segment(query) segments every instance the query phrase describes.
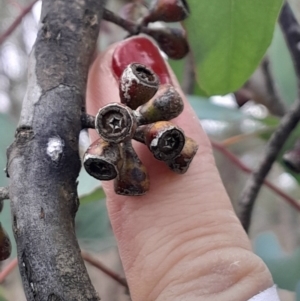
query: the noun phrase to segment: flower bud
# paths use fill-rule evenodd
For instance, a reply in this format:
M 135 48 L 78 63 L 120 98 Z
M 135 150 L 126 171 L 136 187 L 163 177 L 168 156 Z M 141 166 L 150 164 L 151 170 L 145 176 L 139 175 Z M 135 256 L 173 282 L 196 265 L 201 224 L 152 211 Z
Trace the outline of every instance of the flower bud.
M 176 60 L 181 59 L 186 56 L 189 51 L 189 47 L 183 30 L 178 28 L 173 28 L 155 29 L 147 28 L 142 31 L 151 36 L 156 40 L 160 47 L 162 51 L 166 53 L 169 58 Z
M 150 22 L 162 21 L 167 22 L 178 22 L 183 20 L 187 18 L 189 14 L 189 11 L 187 3 L 185 0 L 156 0 L 148 15 L 144 18 L 143 23 L 146 24 Z

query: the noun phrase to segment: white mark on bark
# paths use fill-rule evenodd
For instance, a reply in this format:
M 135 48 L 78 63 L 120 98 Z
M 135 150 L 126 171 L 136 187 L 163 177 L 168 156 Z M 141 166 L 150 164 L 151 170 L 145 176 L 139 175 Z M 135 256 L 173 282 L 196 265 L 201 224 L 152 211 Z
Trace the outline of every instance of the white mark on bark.
M 47 149 L 47 153 L 53 161 L 59 161 L 60 158 L 62 153 L 63 153 L 64 141 L 59 137 L 53 137 L 48 140 Z
M 79 148 L 80 158 L 83 158 L 84 154 L 89 146 L 90 145 L 90 141 L 88 132 L 85 128 L 84 130 L 80 131 L 79 138 Z

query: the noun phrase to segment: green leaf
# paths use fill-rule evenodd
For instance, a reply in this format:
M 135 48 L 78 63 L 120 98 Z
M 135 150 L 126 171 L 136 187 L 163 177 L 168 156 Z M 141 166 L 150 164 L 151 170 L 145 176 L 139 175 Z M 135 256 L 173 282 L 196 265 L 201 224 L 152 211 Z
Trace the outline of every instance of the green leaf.
M 98 201 L 105 198 L 105 194 L 102 187 L 100 187 L 96 189 L 95 190 L 88 194 L 86 194 L 80 197 L 80 203 L 81 205 L 93 202 Z
M 297 79 L 293 64 L 290 53 L 288 49 L 282 33 L 278 25 L 277 24 L 272 43 L 268 53 L 271 63 L 271 69 L 276 83 L 283 100 L 285 101 L 288 106 L 294 103 L 297 97 L 298 88 L 297 85 Z
M 258 235 L 254 242 L 254 249 L 256 254 L 261 257 L 268 267 L 273 277 L 274 281 L 280 288 L 292 291 L 296 290 L 298 284 L 300 280 L 300 267 L 299 263 L 300 259 L 300 248 L 296 249 L 292 254 L 288 254 L 283 251 L 276 236 L 272 233 L 269 232 Z
M 99 199 L 93 202 L 81 203 L 78 211 L 76 215 L 75 223 L 76 227 L 76 234 L 78 238 L 80 243 L 84 246 L 85 249 L 89 249 L 94 251 L 98 251 L 116 244 L 113 236 L 111 227 L 107 212 L 105 199 Z M 101 192 L 98 191 L 98 196 L 101 196 Z M 96 192 L 93 195 L 95 198 L 97 194 Z
M 206 119 L 222 121 L 227 122 L 239 121 L 243 120 L 248 117 L 240 111 L 240 110 L 218 105 L 213 103 L 207 98 L 202 97 L 198 96 L 193 96 L 191 95 L 187 97 L 189 101 L 196 113 L 199 119 Z
M 281 0 L 212 0 L 187 0 L 190 8 L 191 14 L 189 18 L 183 22 L 187 30 L 188 38 L 195 61 L 196 67 L 197 79 L 200 86 L 208 95 L 225 94 L 236 90 L 241 87 L 254 71 L 261 60 L 271 42 L 275 24 L 283 1 Z

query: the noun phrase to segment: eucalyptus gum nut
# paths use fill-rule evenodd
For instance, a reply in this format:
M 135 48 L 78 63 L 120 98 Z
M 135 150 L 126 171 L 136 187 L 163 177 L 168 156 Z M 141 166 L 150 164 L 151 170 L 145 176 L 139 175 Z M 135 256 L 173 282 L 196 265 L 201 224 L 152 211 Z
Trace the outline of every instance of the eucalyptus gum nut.
M 88 173 L 95 178 L 99 180 L 111 180 L 117 177 L 119 168 L 120 170 L 122 163 L 120 152 L 119 145 L 114 143 L 108 142 L 100 138 L 90 145 L 85 154 L 83 159 L 85 168 Z
M 99 110 L 96 116 L 95 121 L 95 128 L 102 139 L 109 142 L 115 143 L 119 143 L 124 141 L 133 137 L 135 131 L 137 126 L 136 118 L 131 109 L 124 104 L 118 103 L 110 103 Z
M 185 144 L 183 149 L 179 156 L 171 160 L 166 162 L 166 163 L 171 170 L 176 173 L 180 174 L 184 174 L 188 169 L 198 149 L 198 145 L 192 138 L 186 137 L 185 138 Z
M 116 179 L 114 181 L 114 189 L 116 193 L 120 195 L 135 196 L 144 195 L 149 189 L 149 177 L 146 169 L 138 157 L 133 148 L 130 141 L 127 141 L 121 144 L 122 150 L 122 156 L 123 164 Z
M 184 104 L 182 99 L 180 95 L 173 86 L 167 84 L 161 86 L 156 94 L 153 98 L 143 105 L 137 109 L 136 114 L 139 125 L 147 124 L 159 121 L 167 121 L 172 119 L 180 115 L 184 108 Z
M 189 14 L 189 11 L 187 3 L 185 0 L 155 0 L 154 4 L 150 10 L 149 14 L 144 18 L 143 23 L 146 24 L 150 22 L 162 21 L 165 22 L 176 22 L 181 21 L 187 18 Z
M 169 28 L 157 29 L 147 28 L 142 30 L 143 32 L 153 37 L 157 42 L 162 50 L 166 53 L 169 58 L 176 60 L 181 59 L 186 56 L 189 51 L 189 46 L 186 38 L 185 33 L 182 29 L 176 28 Z
M 1 222 L 0 224 L 0 261 L 6 260 L 10 256 L 11 252 L 11 243 L 9 237 L 7 233 L 2 226 Z
M 119 83 L 119 90 L 121 102 L 129 107 L 134 110 L 145 103 L 153 97 L 157 91 L 159 86 L 159 79 L 157 75 L 148 67 L 144 65 L 137 63 L 132 63 L 125 68 L 121 76 Z
M 162 121 L 143 127 L 138 131 L 142 131 L 144 133 L 136 133 L 137 137 L 144 140 L 143 142 L 147 145 L 150 151 L 151 151 L 155 158 L 161 161 L 168 161 L 174 158 L 179 155 L 183 148 L 185 143 L 185 137 L 183 132 L 180 128 L 173 124 L 167 121 Z

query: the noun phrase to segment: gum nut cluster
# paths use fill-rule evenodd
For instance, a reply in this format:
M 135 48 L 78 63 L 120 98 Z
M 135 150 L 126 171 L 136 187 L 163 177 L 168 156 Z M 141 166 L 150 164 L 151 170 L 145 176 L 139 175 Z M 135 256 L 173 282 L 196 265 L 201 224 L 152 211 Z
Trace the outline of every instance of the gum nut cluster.
M 159 85 L 159 78 L 150 68 L 138 63 L 132 63 L 126 67 L 121 76 L 119 86 L 121 103 L 110 103 L 99 110 L 95 118 L 95 127 L 100 137 L 87 150 L 84 156 L 84 165 L 87 172 L 92 176 L 100 180 L 114 180 L 114 188 L 116 193 L 122 195 L 144 195 L 149 189 L 149 178 L 145 167 L 138 157 L 132 146 L 131 139 L 136 140 L 146 145 L 156 159 L 165 162 L 172 171 L 181 174 L 186 172 L 199 147 L 194 140 L 185 136 L 183 130 L 169 121 L 179 115 L 183 110 L 183 102 L 178 92 L 170 85 Z

